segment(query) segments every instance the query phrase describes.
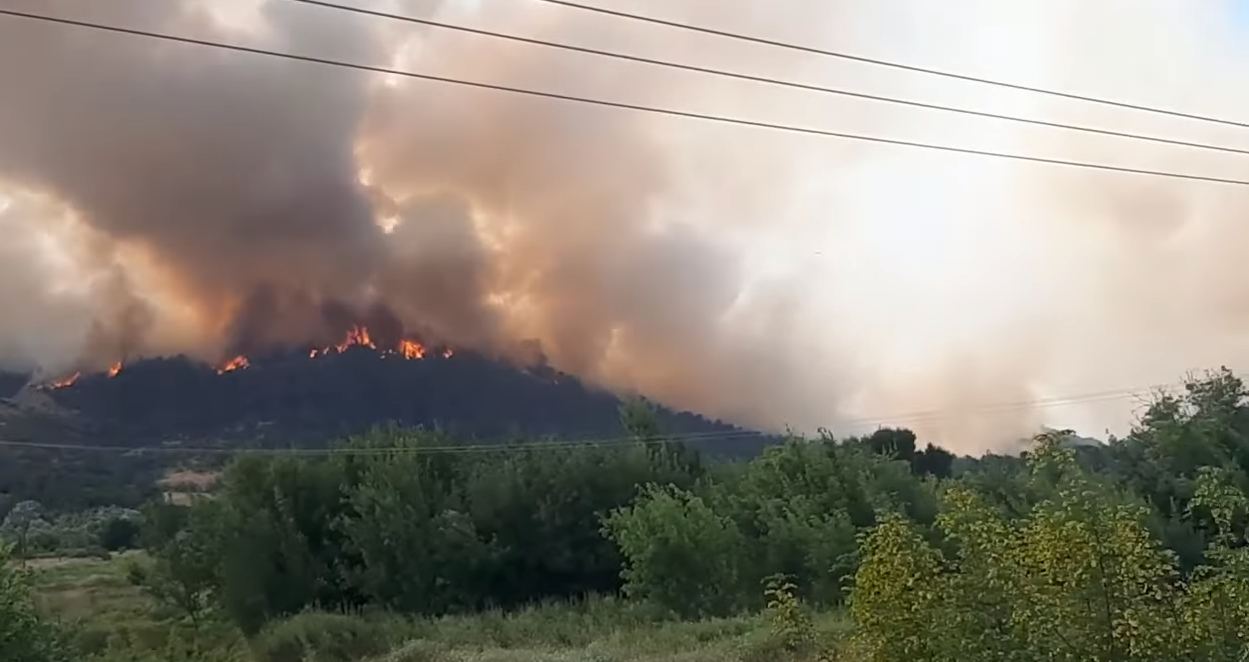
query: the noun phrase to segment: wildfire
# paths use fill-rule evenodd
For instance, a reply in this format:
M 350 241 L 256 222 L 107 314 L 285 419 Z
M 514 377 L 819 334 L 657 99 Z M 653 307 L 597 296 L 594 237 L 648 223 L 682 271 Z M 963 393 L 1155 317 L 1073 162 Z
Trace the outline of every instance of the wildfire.
M 426 353 L 426 348 L 418 342 L 407 339 L 402 339 L 396 351 L 406 359 L 412 360 L 419 359 L 423 359 Z
M 237 370 L 247 368 L 251 365 L 249 361 L 245 356 L 239 355 L 224 364 L 218 369 L 218 374 L 223 374 Z
M 347 333 L 343 340 L 337 344 L 328 347 L 311 349 L 308 354 L 309 358 L 316 358 L 335 353 L 341 354 L 354 346 L 366 347 L 380 352 L 382 358 L 392 355 L 396 355 L 408 360 L 417 360 L 424 359 L 430 351 L 428 347 L 413 339 L 403 339 L 399 341 L 396 347 L 389 349 L 379 349 L 366 326 L 353 326 Z M 453 354 L 452 349 L 444 349 L 440 355 L 445 358 L 450 358 Z
M 69 387 L 76 383 L 81 376 L 81 372 L 75 372 L 75 373 L 67 377 L 54 381 L 49 384 L 50 388 L 55 389 L 60 389 Z
M 350 346 L 361 346 L 373 349 L 377 349 L 369 334 L 367 327 L 359 326 L 354 326 L 348 332 L 344 341 L 337 345 L 337 349 L 339 353 L 345 352 Z
M 316 358 L 335 353 L 341 354 L 354 346 L 366 347 L 376 351 L 380 357 L 397 356 L 407 360 L 421 360 L 428 356 L 431 348 L 414 339 L 401 339 L 394 348 L 381 349 L 377 346 L 366 326 L 353 326 L 347 333 L 341 342 L 324 348 L 314 348 L 309 351 L 309 358 Z M 245 355 L 239 355 L 219 365 L 216 372 L 220 375 L 251 367 L 250 361 Z M 82 372 L 76 372 L 71 375 L 49 382 L 39 388 L 62 389 L 75 385 L 82 376 Z M 116 377 L 124 370 L 124 361 L 117 361 L 110 366 L 106 372 L 109 378 Z M 444 359 L 450 358 L 455 354 L 451 348 L 443 348 L 437 352 Z

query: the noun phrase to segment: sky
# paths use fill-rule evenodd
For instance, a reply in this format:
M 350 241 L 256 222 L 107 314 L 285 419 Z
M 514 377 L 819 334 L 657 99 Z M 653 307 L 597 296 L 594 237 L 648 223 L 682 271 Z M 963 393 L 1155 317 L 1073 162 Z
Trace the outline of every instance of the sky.
M 0 302 L 26 313 L 0 321 L 0 362 L 56 372 L 87 358 L 107 366 L 118 353 L 198 352 L 208 360 L 228 347 L 247 288 L 279 277 L 344 296 L 381 291 L 397 311 L 465 342 L 494 347 L 536 338 L 554 363 L 595 381 L 754 426 L 857 433 L 898 423 L 959 451 L 999 448 L 1045 424 L 1099 436 L 1129 430 L 1144 390 L 1220 365 L 1249 370 L 1249 277 L 1240 267 L 1249 237 L 1249 189 L 956 155 L 540 102 L 408 81 L 370 79 L 174 50 L 98 45 L 91 66 L 57 67 L 53 40 L 0 36 L 0 60 L 26 64 L 1 70 L 0 131 L 0 226 L 6 233 Z M 933 68 L 1222 117 L 1249 118 L 1249 53 L 1243 45 L 1249 1 L 1135 0 L 819 0 L 644 3 L 598 0 L 603 6 Z M 876 136 L 1249 180 L 1249 158 L 1031 127 L 493 44 L 476 37 L 347 19 L 281 0 L 171 1 L 158 14 L 137 0 L 116 0 L 129 20 L 204 28 L 169 8 L 209 7 L 215 36 L 387 59 L 396 66 L 439 74 Z M 371 1 L 367 5 L 521 34 L 770 76 L 1019 116 L 1249 148 L 1245 131 L 774 50 L 594 16 L 529 0 Z M 33 0 L 0 0 L 0 5 L 33 8 Z
M 1244 0 L 1233 0 L 1230 4 L 1229 11 L 1231 15 L 1231 20 L 1235 25 L 1242 26 L 1249 26 L 1249 3 Z

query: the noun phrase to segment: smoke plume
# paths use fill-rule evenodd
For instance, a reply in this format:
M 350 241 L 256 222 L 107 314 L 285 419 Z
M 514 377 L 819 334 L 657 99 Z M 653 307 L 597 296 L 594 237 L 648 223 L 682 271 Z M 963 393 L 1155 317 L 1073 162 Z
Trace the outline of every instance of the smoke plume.
M 593 107 L 3 18 L 0 36 L 0 365 L 53 372 L 181 351 L 211 361 L 267 348 L 330 341 L 358 322 L 395 339 L 403 333 L 522 360 L 535 345 L 546 361 L 598 383 L 753 425 L 853 432 L 896 421 L 962 451 L 992 446 L 1044 423 L 1121 428 L 1135 402 L 1125 399 L 985 411 L 984 405 L 1172 382 L 1187 370 L 1248 359 L 1249 281 L 1236 259 L 1249 234 L 1246 188 L 1025 164 L 801 136 Z M 475 81 L 898 138 L 1249 179 L 1247 157 L 1136 143 L 722 80 L 369 18 L 283 0 L 107 0 L 0 0 L 5 7 Z M 1054 1 L 852 2 L 847 0 L 668 2 L 646 7 L 602 2 L 677 20 L 992 77 L 1228 117 L 1245 116 L 1243 37 L 1249 26 L 1228 27 L 1229 6 L 1176 0 Z M 526 0 L 406 0 L 366 6 L 531 36 L 928 101 L 1249 148 L 1233 128 L 1140 115 L 645 26 Z

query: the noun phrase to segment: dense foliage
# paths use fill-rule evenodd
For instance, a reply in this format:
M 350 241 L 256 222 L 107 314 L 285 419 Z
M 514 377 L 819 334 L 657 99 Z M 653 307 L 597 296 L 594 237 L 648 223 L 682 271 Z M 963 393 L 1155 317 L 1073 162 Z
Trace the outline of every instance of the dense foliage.
M 1245 531 L 1249 494 L 1246 490 L 1249 451 L 1247 391 L 1239 379 L 1225 371 L 1189 384 L 1185 395 L 1160 397 L 1128 438 L 1114 441 L 1103 455 L 1064 448 L 1061 435 L 1043 434 L 1028 457 L 1009 501 L 1000 488 L 987 490 L 979 480 L 955 481 L 942 487 L 942 510 L 934 529 L 900 516 L 887 517 L 863 539 L 852 601 L 857 643 L 868 659 L 879 662 L 941 660 L 1086 660 L 1158 662 L 1177 660 L 1242 661 L 1249 653 L 1249 553 Z
M 86 511 L 55 514 L 50 514 L 40 502 L 27 500 L 15 504 L 0 523 L 0 544 L 7 543 L 13 546 L 13 553 L 20 558 L 32 558 L 42 556 L 77 556 L 119 551 L 138 547 L 142 520 L 140 511 L 116 507 L 104 507 Z
M 57 624 L 36 609 L 27 575 L 16 564 L 11 563 L 7 551 L 0 549 L 0 660 L 7 662 L 69 662 L 71 658 L 65 634 Z
M 899 512 L 930 523 L 937 514 L 933 483 L 912 473 L 912 461 L 874 452 L 870 444 L 793 441 L 745 464 L 709 465 L 683 445 L 663 440 L 645 417 L 626 409 L 626 424 L 637 436 L 634 442 L 595 446 L 553 446 L 484 449 L 460 445 L 440 434 L 390 429 L 355 438 L 331 455 L 244 456 L 227 468 L 219 490 L 184 513 L 183 521 L 149 537 L 154 562 L 144 576 L 157 592 L 190 614 L 218 608 L 246 632 L 257 632 L 270 620 L 315 606 L 332 609 L 378 607 L 409 614 L 437 614 L 620 591 L 681 616 L 723 615 L 762 606 L 761 581 L 779 573 L 792 577 L 803 599 L 828 606 L 844 599 L 843 581 L 853 570 L 857 533 L 872 526 L 881 514 Z M 152 512 L 152 520 L 171 521 L 179 517 Z
M 624 408 L 621 425 L 633 440 L 597 445 L 556 444 L 485 448 L 461 444 L 444 434 L 387 427 L 349 440 L 331 454 L 245 454 L 229 464 L 217 489 L 188 507 L 155 502 L 143 513 L 145 555 L 134 562 L 130 578 L 171 613 L 196 626 L 226 623 L 277 651 L 331 647 L 376 652 L 377 647 L 349 617 L 307 616 L 308 610 L 428 617 L 614 594 L 666 618 L 691 620 L 765 611 L 776 635 L 775 656 L 819 656 L 835 644 L 847 658 L 887 662 L 936 660 L 1083 661 L 1242 660 L 1249 641 L 1249 390 L 1227 370 L 1193 380 L 1182 394 L 1160 396 L 1129 435 L 1100 446 L 1078 442 L 1067 432 L 1046 432 L 1024 455 L 956 458 L 902 430 L 887 429 L 856 439 L 792 439 L 747 461 L 715 463 L 661 433 L 662 426 L 639 405 Z M 30 502 L 15 505 L 1 532 L 29 554 L 44 531 L 63 530 L 62 539 L 128 545 L 135 515 L 125 510 L 57 518 Z M 844 609 L 853 617 L 853 634 L 833 645 L 817 637 L 809 611 Z

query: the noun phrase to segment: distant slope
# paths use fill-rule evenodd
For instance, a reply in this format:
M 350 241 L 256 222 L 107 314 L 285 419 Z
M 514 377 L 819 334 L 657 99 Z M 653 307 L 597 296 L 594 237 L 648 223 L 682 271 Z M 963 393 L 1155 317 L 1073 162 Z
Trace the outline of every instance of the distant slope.
M 573 377 L 546 370 L 524 370 L 469 353 L 410 362 L 393 356 L 383 358 L 367 348 L 352 348 L 341 354 L 311 359 L 305 354 L 286 354 L 253 361 L 252 367 L 223 374 L 210 367 L 182 358 L 152 359 L 126 366 L 118 376 L 86 375 L 66 389 L 13 388 L 10 397 L 0 398 L 0 443 L 72 445 L 72 449 L 0 444 L 0 514 L 16 500 L 35 499 L 54 509 L 73 509 L 114 504 L 133 506 L 154 495 L 157 480 L 171 467 L 216 467 L 228 456 L 194 451 L 201 448 L 322 447 L 346 435 L 388 423 L 441 429 L 482 444 L 552 436 L 565 440 L 627 440 L 619 418 L 620 399 L 610 393 L 585 386 Z M 739 457 L 757 454 L 773 438 L 691 414 L 655 407 L 661 432 L 687 436 L 690 445 L 711 456 Z M 141 449 L 183 447 L 188 453 L 150 453 Z M 134 451 L 93 450 L 100 447 L 125 447 Z
M 14 396 L 29 380 L 29 375 L 22 373 L 9 372 L 0 370 L 0 398 L 8 398 Z
M 620 399 L 611 393 L 586 386 L 573 377 L 545 369 L 527 371 L 471 353 L 414 361 L 382 356 L 366 348 L 353 348 L 342 354 L 312 359 L 302 354 L 284 354 L 257 361 L 250 368 L 219 375 L 215 369 L 183 358 L 153 359 L 129 365 L 116 377 L 89 374 L 69 388 L 39 392 L 59 410 L 33 406 L 38 399 L 25 393 L 9 405 L 24 415 L 5 419 L 18 436 L 39 440 L 136 447 L 176 444 L 239 446 L 315 446 L 384 423 L 435 428 L 484 442 L 521 437 L 557 436 L 563 439 L 619 438 L 625 434 L 619 420 Z M 695 448 L 718 455 L 737 456 L 755 454 L 768 441 L 764 436 L 689 413 L 656 408 L 657 419 L 663 432 L 679 435 L 693 434 Z

